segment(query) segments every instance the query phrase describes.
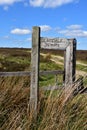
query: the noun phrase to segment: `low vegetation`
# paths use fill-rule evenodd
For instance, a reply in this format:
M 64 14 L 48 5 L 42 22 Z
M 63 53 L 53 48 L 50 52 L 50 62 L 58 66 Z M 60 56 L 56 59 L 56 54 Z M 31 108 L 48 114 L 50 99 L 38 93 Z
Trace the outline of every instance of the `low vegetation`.
M 73 90 L 69 89 L 67 91 L 67 96 L 65 96 L 64 91 L 65 90 L 57 91 L 51 91 L 45 92 L 41 90 L 40 93 L 40 103 L 38 107 L 38 115 L 37 122 L 34 122 L 29 115 L 29 77 L 9 77 L 5 78 L 3 77 L 1 78 L 0 79 L 0 130 L 44 130 L 86 130 L 87 128 L 87 96 L 84 92 L 84 94 L 79 94 L 74 97 L 72 95 Z
M 36 123 L 30 116 L 29 109 L 29 105 L 30 85 L 30 78 L 29 76 L 13 77 L 0 77 L 0 130 L 86 130 L 87 128 L 87 93 L 78 94 L 74 96 L 73 95 L 73 90 L 76 88 L 77 84 L 71 89 L 68 87 L 66 96 L 65 93 L 64 88 L 60 87 L 60 89 L 58 90 L 47 90 L 41 89 L 45 86 L 53 85 L 58 84 L 61 86 L 62 80 L 63 80 L 61 76 L 58 76 L 58 83 L 55 82 L 55 77 L 51 75 L 46 75 L 48 76 L 40 76 L 40 90 L 39 94 L 40 100 L 38 107 L 38 115 Z M 30 69 L 30 50 L 26 49 L 18 49 L 14 48 L 14 49 L 13 49 L 4 48 L 0 49 L 0 71 L 29 71 Z M 63 52 L 54 52 L 51 50 L 48 54 L 48 51 L 42 50 L 41 49 L 41 53 L 46 54 L 45 56 L 43 55 L 40 56 L 40 62 L 41 60 L 40 69 L 43 70 L 50 70 L 63 69 L 63 65 L 58 64 L 52 61 L 52 55 L 58 55 L 63 56 Z M 87 51 L 85 54 L 81 52 L 85 56 L 84 60 L 81 59 L 80 53 L 78 50 L 77 52 L 78 60 L 85 63 L 86 59 L 85 59 L 87 55 L 86 56 Z M 77 69 L 82 71 L 86 72 L 83 65 L 77 65 Z M 86 77 L 82 80 L 84 81 L 84 85 L 87 85 L 87 77 Z M 85 68 L 87 69 L 86 65 Z

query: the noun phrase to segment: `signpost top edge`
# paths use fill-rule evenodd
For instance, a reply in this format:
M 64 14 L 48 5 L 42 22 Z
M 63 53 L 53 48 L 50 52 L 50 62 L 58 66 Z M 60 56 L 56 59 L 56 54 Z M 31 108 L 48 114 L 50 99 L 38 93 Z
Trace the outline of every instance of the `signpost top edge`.
M 52 40 L 56 39 L 57 40 L 64 40 L 68 42 L 71 41 L 77 41 L 76 38 L 69 38 L 71 39 L 67 38 L 57 37 L 40 37 L 40 40 L 46 40 L 44 39 Z
M 75 38 L 67 39 L 69 38 L 52 37 L 40 37 L 40 36 L 39 34 L 39 38 L 40 42 L 39 40 L 40 44 L 40 48 L 45 49 L 49 49 L 62 50 L 66 50 L 67 47 L 72 43 L 72 44 L 76 44 L 77 42 Z M 34 31 L 35 30 L 39 30 L 40 32 L 41 28 L 42 27 L 37 26 L 33 26 Z

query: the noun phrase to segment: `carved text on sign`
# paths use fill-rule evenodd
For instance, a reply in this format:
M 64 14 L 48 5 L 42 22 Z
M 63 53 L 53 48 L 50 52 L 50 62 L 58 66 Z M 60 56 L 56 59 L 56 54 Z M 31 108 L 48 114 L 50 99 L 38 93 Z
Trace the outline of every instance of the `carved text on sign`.
M 43 37 L 40 39 L 41 43 L 41 48 L 46 49 L 66 49 L 66 47 L 67 47 L 69 43 L 67 39 L 55 38 L 43 38 Z

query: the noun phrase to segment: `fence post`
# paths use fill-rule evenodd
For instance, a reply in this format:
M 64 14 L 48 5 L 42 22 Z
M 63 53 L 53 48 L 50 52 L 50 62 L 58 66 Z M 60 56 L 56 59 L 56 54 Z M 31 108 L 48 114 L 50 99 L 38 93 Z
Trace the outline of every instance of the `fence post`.
M 74 39 L 69 39 L 68 42 L 69 40 L 69 44 L 67 48 L 66 47 L 65 58 L 64 63 L 65 75 L 64 73 L 65 79 L 64 77 L 65 81 L 65 87 L 72 86 L 73 82 L 75 81 L 76 69 L 76 40 Z
M 37 108 L 39 97 L 39 62 L 40 48 L 40 28 L 36 26 L 33 27 L 32 36 L 32 46 L 31 61 L 31 79 L 30 94 L 30 115 L 31 113 L 33 117 L 36 118 L 37 116 Z

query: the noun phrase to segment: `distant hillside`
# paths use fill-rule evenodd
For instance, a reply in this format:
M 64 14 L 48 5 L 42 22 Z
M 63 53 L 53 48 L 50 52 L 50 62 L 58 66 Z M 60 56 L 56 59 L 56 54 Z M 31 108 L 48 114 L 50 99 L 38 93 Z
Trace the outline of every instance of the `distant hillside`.
M 28 51 L 31 51 L 30 47 L 29 49 L 27 48 L 0 48 L 0 54 L 4 54 L 8 55 L 6 54 L 15 55 L 13 56 L 18 55 L 23 56 L 23 55 L 27 56 L 26 55 L 28 56 Z M 76 51 L 77 55 L 77 60 L 87 61 L 87 50 L 78 50 Z M 55 50 L 51 50 L 43 49 L 45 50 L 41 50 L 41 52 L 48 53 L 52 54 L 59 55 L 63 56 L 64 55 L 64 51 L 58 50 L 59 51 Z

